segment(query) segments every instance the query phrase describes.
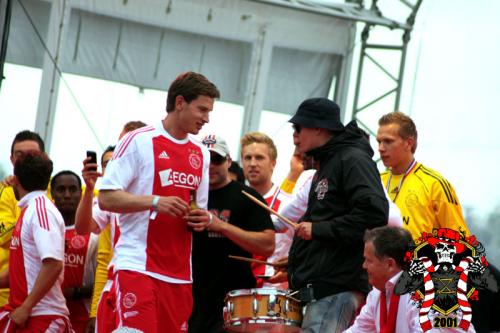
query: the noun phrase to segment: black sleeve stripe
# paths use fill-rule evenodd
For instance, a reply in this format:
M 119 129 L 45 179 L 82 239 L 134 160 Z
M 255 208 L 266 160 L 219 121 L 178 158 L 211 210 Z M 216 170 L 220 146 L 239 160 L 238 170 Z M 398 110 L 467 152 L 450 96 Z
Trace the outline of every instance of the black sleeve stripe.
M 422 171 L 426 174 L 435 179 L 440 183 L 446 195 L 448 202 L 453 204 L 457 204 L 453 197 L 450 189 L 443 178 L 435 174 L 429 170 L 424 167 L 422 167 Z
M 432 170 L 425 167 L 422 168 L 425 173 L 439 181 L 443 189 L 446 193 L 449 202 L 452 203 L 456 204 L 457 203 L 452 194 L 452 191 L 450 186 L 446 179 L 439 174 Z
M 439 174 L 432 170 L 425 167 L 423 167 L 428 173 L 434 175 L 435 178 L 442 182 L 442 186 L 445 185 L 451 199 L 450 203 L 452 203 L 458 205 L 458 201 L 453 194 L 453 192 L 451 184 L 443 177 Z
M 453 193 L 451 184 L 445 179 L 445 181 L 448 186 L 448 187 L 450 190 L 454 203 L 458 205 L 458 201 L 456 197 L 457 196 L 453 196 Z

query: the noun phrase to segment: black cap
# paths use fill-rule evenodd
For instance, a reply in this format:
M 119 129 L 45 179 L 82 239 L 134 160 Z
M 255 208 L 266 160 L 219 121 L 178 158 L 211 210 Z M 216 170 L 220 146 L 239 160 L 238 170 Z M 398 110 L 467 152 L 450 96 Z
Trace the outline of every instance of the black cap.
M 302 102 L 298 108 L 296 113 L 288 122 L 311 128 L 322 128 L 334 131 L 342 131 L 344 127 L 340 120 L 340 108 L 336 103 L 326 98 L 311 98 Z

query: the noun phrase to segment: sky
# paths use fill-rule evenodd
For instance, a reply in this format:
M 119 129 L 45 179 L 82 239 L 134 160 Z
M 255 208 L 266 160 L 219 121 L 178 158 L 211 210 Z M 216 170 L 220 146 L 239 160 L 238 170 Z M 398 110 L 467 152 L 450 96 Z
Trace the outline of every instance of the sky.
M 498 129 L 500 118 L 498 103 L 500 95 L 500 68 L 497 63 L 500 58 L 500 24 L 496 16 L 500 9 L 500 0 L 423 0 L 409 46 L 401 110 L 411 115 L 417 125 L 419 136 L 416 158 L 427 166 L 439 171 L 453 184 L 463 205 L 472 208 L 477 215 L 485 216 L 500 203 L 500 178 L 496 171 L 500 162 L 500 135 Z M 136 87 L 65 74 L 60 87 L 51 155 L 55 163 L 55 171 L 70 169 L 79 173 L 86 150 L 96 150 L 99 155 L 107 145 L 115 143 L 124 123 L 130 120 L 142 120 L 148 123 L 158 122 L 164 115 L 166 92 L 147 90 L 141 91 Z M 0 93 L 0 109 L 2 116 L 0 127 L 0 166 L 8 173 L 13 172 L 9 160 L 11 140 L 19 130 L 34 128 L 36 108 L 41 70 L 8 64 Z M 277 143 L 279 154 L 274 180 L 280 183 L 287 171 L 292 148 L 291 127 L 287 122 L 289 116 L 264 111 L 260 129 L 270 135 Z M 223 133 L 229 143 L 233 157 L 237 156 L 243 107 L 217 101 L 209 123 L 202 133 Z M 381 85 L 375 75 L 367 81 L 375 88 Z M 365 116 L 373 123 L 377 121 L 378 113 Z M 352 94 L 346 107 L 348 115 L 352 106 Z M 384 114 L 391 107 L 381 104 Z M 71 97 L 70 90 L 75 94 L 76 100 Z
M 412 44 L 413 56 L 408 60 L 417 59 L 416 55 L 420 52 L 412 105 L 408 107 L 419 131 L 419 143 L 416 156 L 418 160 L 439 171 L 453 184 L 463 205 L 474 207 L 479 214 L 484 214 L 500 203 L 500 195 L 497 190 L 500 185 L 500 178 L 496 171 L 500 162 L 500 136 L 498 128 L 500 121 L 498 102 L 500 95 L 500 68 L 497 63 L 500 58 L 500 24 L 495 15 L 500 9 L 500 2 L 493 0 L 469 1 L 463 0 L 441 1 L 424 1 L 421 16 L 417 18 L 417 25 Z M 411 80 L 406 80 L 407 92 L 411 87 Z

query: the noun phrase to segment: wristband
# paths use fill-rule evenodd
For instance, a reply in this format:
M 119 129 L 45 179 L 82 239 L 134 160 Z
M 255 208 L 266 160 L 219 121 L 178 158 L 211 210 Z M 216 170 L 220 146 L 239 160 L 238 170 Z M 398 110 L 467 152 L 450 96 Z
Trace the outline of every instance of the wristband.
M 152 202 L 152 208 L 154 211 L 158 211 L 158 205 L 160 198 L 160 196 L 155 195 Z

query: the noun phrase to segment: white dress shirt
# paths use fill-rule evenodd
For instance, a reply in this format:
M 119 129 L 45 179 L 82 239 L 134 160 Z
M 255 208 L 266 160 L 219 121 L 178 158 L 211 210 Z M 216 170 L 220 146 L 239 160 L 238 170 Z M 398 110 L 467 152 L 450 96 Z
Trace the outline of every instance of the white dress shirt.
M 367 295 L 366 303 L 357 317 L 353 325 L 343 333 L 380 333 L 380 297 L 381 291 L 375 288 Z M 400 296 L 396 321 L 395 332 L 400 333 L 405 333 L 422 332 L 419 321 L 419 310 L 416 305 L 412 304 L 409 293 Z M 389 305 L 392 294 L 393 294 L 395 285 L 402 273 L 403 272 L 399 272 L 386 282 L 385 286 L 386 290 L 387 309 L 389 309 Z
M 343 333 L 380 333 L 380 299 L 381 291 L 374 287 L 367 297 L 366 302 L 360 313 L 355 320 L 354 324 Z M 422 333 L 423 331 L 419 322 L 419 308 L 411 301 L 409 293 L 400 296 L 395 328 L 395 333 Z M 395 285 L 402 273 L 401 271 L 388 280 L 385 285 L 386 291 L 387 309 L 389 309 L 390 300 L 393 293 Z M 465 331 L 459 328 L 433 328 L 425 333 L 464 333 Z M 429 314 L 432 323 L 434 318 L 438 314 L 432 310 Z M 476 333 L 472 323 L 466 333 Z
M 280 205 L 279 213 L 292 221 L 297 222 L 304 214 L 306 210 L 308 202 L 308 198 L 313 178 L 317 170 L 311 169 L 302 172 L 297 181 L 292 194 L 292 199 L 285 204 Z M 399 209 L 390 199 L 384 186 L 383 189 L 389 204 L 388 225 L 391 226 L 402 227 L 403 223 Z M 277 230 L 281 230 L 292 227 L 280 221 L 277 217 L 273 217 L 273 222 Z

